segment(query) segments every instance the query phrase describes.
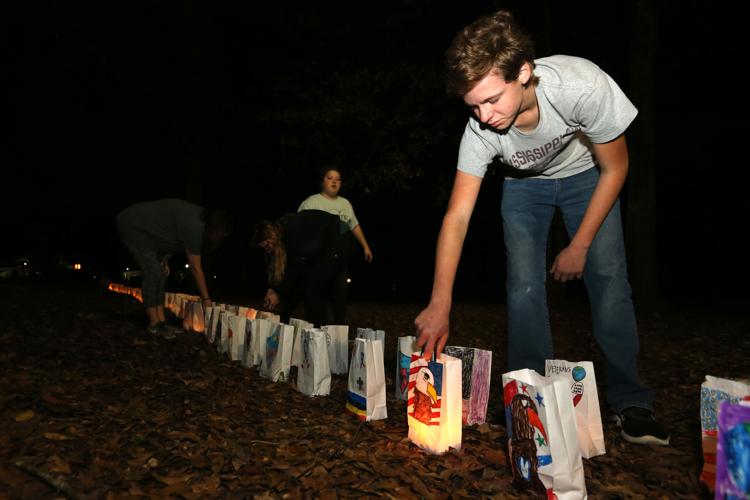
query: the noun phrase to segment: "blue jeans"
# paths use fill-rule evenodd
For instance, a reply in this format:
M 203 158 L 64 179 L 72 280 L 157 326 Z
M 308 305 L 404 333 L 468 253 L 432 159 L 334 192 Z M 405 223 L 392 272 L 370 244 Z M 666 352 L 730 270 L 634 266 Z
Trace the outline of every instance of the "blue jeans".
M 507 253 L 508 353 L 508 369 L 530 368 L 544 374 L 545 359 L 554 359 L 546 297 L 546 251 L 550 227 L 556 207 L 560 207 L 569 236 L 573 237 L 581 222 L 599 178 L 598 168 L 592 168 L 584 172 L 564 179 L 523 178 L 506 180 L 503 185 L 502 212 L 505 245 Z M 592 313 L 594 335 L 606 358 L 607 400 L 612 409 L 618 412 L 631 405 L 652 409 L 653 393 L 639 381 L 637 363 L 639 345 L 635 316 L 627 273 L 619 200 L 605 219 L 588 252 L 584 272 Z

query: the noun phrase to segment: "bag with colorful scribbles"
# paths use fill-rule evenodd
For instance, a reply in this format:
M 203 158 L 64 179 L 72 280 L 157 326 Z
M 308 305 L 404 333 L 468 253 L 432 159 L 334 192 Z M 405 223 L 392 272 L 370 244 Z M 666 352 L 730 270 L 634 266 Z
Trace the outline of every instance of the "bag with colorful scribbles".
M 303 329 L 309 329 L 314 328 L 313 324 L 301 319 L 294 318 L 290 318 L 289 323 L 294 329 L 293 349 L 292 351 L 291 366 L 297 367 L 301 363 L 303 354 L 302 349 L 302 341 L 301 334 Z
M 706 375 L 706 379 L 701 387 L 701 428 L 704 463 L 700 479 L 712 492 L 716 482 L 716 459 L 718 424 L 718 413 L 720 404 L 724 401 L 728 401 L 732 403 L 737 403 L 744 398 L 750 398 L 750 385 L 744 381 L 738 381 Z
M 332 374 L 345 374 L 349 372 L 348 360 L 348 325 L 325 325 L 320 328 L 327 333 L 328 348 L 329 354 L 329 363 Z
M 489 397 L 492 351 L 475 348 L 452 346 L 446 346 L 444 352 L 448 355 L 461 359 L 462 363 L 462 419 L 464 426 L 485 423 Z
M 413 353 L 411 357 L 408 388 L 407 415 L 409 429 L 408 436 L 411 441 L 425 451 L 435 454 L 443 454 L 451 448 L 461 450 L 462 441 L 461 360 L 441 353 L 436 361 L 432 358 L 428 363 L 420 353 Z
M 601 415 L 595 373 L 593 363 L 589 361 L 570 362 L 563 360 L 546 360 L 545 373 L 547 377 L 560 377 L 566 380 L 570 388 L 570 394 L 575 410 L 576 423 L 579 445 L 582 457 L 588 459 L 606 453 Z
M 266 346 L 265 355 L 261 363 L 260 370 L 263 377 L 275 382 L 282 382 L 288 380 L 290 370 L 292 350 L 294 335 L 294 328 L 290 325 L 279 323 L 273 323 L 270 334 L 266 340 Z
M 502 378 L 510 460 L 514 487 L 550 498 L 567 499 L 587 498 L 583 465 L 578 443 L 573 402 L 570 396 L 570 387 L 566 380 L 545 377 L 528 368 L 503 374 Z
M 725 400 L 721 402 L 718 417 L 718 427 L 716 457 L 716 472 L 715 499 L 745 499 L 750 498 L 750 403 L 733 404 Z
M 411 361 L 411 354 L 416 351 L 415 344 L 416 340 L 416 336 L 405 336 L 403 337 L 398 337 L 398 347 L 397 352 L 395 384 L 395 397 L 404 401 L 408 400 L 408 392 L 409 372 Z

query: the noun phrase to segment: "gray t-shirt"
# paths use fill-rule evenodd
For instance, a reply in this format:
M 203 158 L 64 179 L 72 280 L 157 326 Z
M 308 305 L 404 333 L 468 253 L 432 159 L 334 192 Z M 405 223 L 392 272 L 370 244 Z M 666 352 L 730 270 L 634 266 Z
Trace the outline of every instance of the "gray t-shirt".
M 460 144 L 457 170 L 483 178 L 488 166 L 495 157 L 511 168 L 526 171 L 525 173 L 552 179 L 568 177 L 582 172 L 596 165 L 590 143 L 603 143 L 613 140 L 623 133 L 636 116 L 637 110 L 610 76 L 590 61 L 576 57 L 558 55 L 535 60 L 536 67 L 533 73 L 541 79 L 535 89 L 539 110 L 539 123 L 533 131 L 521 131 L 512 126 L 501 132 L 485 126 L 473 118 L 469 119 Z
M 154 250 L 161 256 L 183 251 L 195 255 L 201 255 L 204 226 L 204 222 L 200 219 L 204 208 L 180 199 L 162 199 L 153 201 L 137 203 L 125 209 L 117 215 L 118 224 L 124 229 L 135 243 L 143 248 Z
M 319 193 L 310 196 L 301 203 L 298 209 L 298 213 L 305 210 L 321 210 L 338 216 L 344 225 L 342 232 L 354 229 L 359 223 L 351 204 L 345 197 L 338 196 L 334 199 L 328 198 Z

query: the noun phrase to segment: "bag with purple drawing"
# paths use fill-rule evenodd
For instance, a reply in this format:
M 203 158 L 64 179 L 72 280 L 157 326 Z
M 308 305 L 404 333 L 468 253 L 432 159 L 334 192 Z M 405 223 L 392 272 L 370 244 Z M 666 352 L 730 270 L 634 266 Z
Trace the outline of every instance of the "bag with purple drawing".
M 444 353 L 462 360 L 462 420 L 464 425 L 482 424 L 486 421 L 486 417 L 489 397 L 492 356 L 492 352 L 488 350 L 467 347 L 445 346 Z
M 750 498 L 750 403 L 733 404 L 726 400 L 721 402 L 718 417 L 718 429 L 716 455 L 716 472 L 715 499 L 745 499 Z

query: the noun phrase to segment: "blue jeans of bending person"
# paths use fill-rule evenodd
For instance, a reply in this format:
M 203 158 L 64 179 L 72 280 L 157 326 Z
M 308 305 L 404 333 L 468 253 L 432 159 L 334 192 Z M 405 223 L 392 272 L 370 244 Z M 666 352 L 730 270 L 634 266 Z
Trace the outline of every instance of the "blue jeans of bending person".
M 572 238 L 578 229 L 599 179 L 599 169 L 592 168 L 584 172 L 564 179 L 525 178 L 521 179 L 506 179 L 503 186 L 502 211 L 504 238 L 507 254 L 508 352 L 508 368 L 512 370 L 528 368 L 544 373 L 546 359 L 553 359 L 553 348 L 546 297 L 546 254 L 549 231 L 556 207 L 561 210 L 568 234 Z M 614 411 L 618 412 L 631 405 L 652 409 L 653 393 L 639 381 L 637 366 L 639 344 L 635 316 L 627 273 L 619 200 L 605 219 L 588 251 L 583 277 L 588 293 L 592 314 L 594 335 L 606 359 L 607 401 Z

